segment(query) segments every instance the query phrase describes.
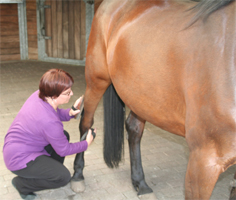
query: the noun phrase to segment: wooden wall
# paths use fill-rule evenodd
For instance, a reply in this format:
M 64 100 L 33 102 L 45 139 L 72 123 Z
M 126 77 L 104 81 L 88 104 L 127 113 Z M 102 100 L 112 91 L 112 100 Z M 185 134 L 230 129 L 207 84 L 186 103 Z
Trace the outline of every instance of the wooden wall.
M 20 39 L 19 35 L 18 14 L 18 6 L 15 2 L 10 4 L 0 4 L 0 61 L 19 60 L 21 59 L 20 52 Z M 28 44 L 28 59 L 35 60 L 39 59 L 38 58 L 37 35 L 36 5 L 36 1 L 28 0 L 26 0 L 26 12 L 27 22 Z
M 47 36 L 51 36 L 52 40 L 46 40 L 46 52 L 49 57 L 83 60 L 86 54 L 85 50 L 86 48 L 86 21 L 85 4 L 83 0 L 62 0 L 58 1 L 52 0 L 46 0 L 45 5 L 51 5 L 51 9 L 45 9 L 45 14 L 46 22 L 45 27 Z M 18 20 L 18 6 L 15 2 L 10 4 L 0 4 L 0 61 L 17 60 L 21 60 L 20 51 L 20 44 Z M 37 23 L 37 10 L 36 0 L 26 0 L 26 10 L 28 42 L 28 59 L 33 60 L 38 60 Z M 95 0 L 95 10 L 102 0 Z
M 0 4 L 0 61 L 15 60 L 20 60 L 20 48 L 19 37 L 18 16 L 18 9 L 17 4 Z
M 28 59 L 33 60 L 38 60 L 38 53 L 37 36 L 37 21 L 36 0 L 26 0 L 26 9 L 27 25 L 28 43 Z
M 68 1 L 66 0 L 58 1 L 46 0 L 45 5 L 50 5 L 52 8 L 45 8 L 45 19 L 46 23 L 45 25 L 46 35 L 53 38 L 50 40 L 46 40 L 46 52 L 49 57 L 61 58 L 72 59 L 83 60 L 85 56 L 86 38 L 86 24 L 85 20 L 86 16 L 85 9 L 85 4 L 83 0 L 72 0 Z

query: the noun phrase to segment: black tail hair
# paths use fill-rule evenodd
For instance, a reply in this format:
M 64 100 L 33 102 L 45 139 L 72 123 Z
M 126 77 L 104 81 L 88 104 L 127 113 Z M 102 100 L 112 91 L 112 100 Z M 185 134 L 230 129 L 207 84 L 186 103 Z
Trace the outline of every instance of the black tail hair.
M 221 8 L 226 6 L 231 3 L 235 1 L 236 0 L 194 0 L 198 2 L 194 7 L 193 7 L 189 10 L 193 10 L 193 12 L 196 12 L 195 16 L 192 18 L 188 25 L 189 26 L 190 26 L 195 23 L 198 19 L 202 17 L 204 21 L 207 19 L 210 14 Z
M 103 97 L 104 115 L 104 146 L 103 151 L 105 163 L 107 164 L 107 166 L 111 168 L 120 166 L 119 165 L 119 163 L 122 159 L 124 152 L 124 121 L 125 119 L 124 104 L 117 94 L 113 85 L 110 85 L 105 93 Z

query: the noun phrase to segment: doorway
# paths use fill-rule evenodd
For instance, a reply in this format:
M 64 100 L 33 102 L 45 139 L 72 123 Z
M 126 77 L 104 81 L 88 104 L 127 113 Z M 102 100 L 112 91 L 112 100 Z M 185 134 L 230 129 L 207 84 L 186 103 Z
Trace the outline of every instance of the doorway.
M 86 52 L 86 48 L 90 30 L 92 20 L 94 12 L 93 1 L 86 2 L 82 0 L 62 0 L 58 1 L 52 0 L 38 0 L 37 7 L 38 38 L 39 58 L 40 60 L 72 64 L 84 65 L 85 61 Z

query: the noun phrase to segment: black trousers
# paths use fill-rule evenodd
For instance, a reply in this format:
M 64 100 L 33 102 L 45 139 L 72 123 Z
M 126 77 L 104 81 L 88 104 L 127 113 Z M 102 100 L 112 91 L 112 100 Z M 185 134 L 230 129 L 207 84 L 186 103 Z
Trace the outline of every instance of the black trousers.
M 51 146 L 51 145 L 44 147 L 51 156 L 47 156 L 43 155 L 38 157 L 33 161 L 28 162 L 26 168 L 12 172 L 18 176 L 14 178 L 14 181 L 16 189 L 22 194 L 30 194 L 28 193 L 33 192 L 40 191 L 46 189 L 53 189 L 61 187 L 66 185 L 70 181 L 71 177 L 71 175 L 68 169 L 63 165 L 64 159 L 64 157 L 60 157 L 54 150 Z M 64 133 L 67 137 L 68 141 L 69 139 L 69 135 L 65 130 Z

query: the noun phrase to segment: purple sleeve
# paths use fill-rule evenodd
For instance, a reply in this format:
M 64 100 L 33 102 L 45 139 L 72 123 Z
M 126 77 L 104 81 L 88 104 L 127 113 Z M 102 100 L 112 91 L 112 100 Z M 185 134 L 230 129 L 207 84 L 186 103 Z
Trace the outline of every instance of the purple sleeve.
M 47 127 L 47 131 L 46 129 L 45 134 L 47 140 L 52 146 L 56 153 L 62 157 L 82 152 L 88 149 L 88 144 L 86 140 L 84 141 L 73 143 L 69 143 L 65 135 L 64 134 L 63 124 L 60 122 L 54 122 L 56 123 L 51 123 L 51 125 Z
M 74 118 L 74 116 L 70 116 L 69 114 L 70 108 L 66 109 L 59 109 L 58 107 L 57 112 L 61 121 L 68 121 L 72 118 Z

